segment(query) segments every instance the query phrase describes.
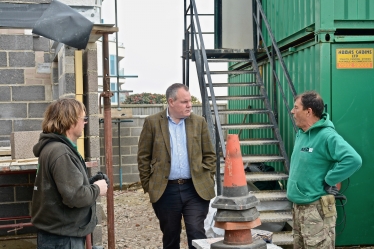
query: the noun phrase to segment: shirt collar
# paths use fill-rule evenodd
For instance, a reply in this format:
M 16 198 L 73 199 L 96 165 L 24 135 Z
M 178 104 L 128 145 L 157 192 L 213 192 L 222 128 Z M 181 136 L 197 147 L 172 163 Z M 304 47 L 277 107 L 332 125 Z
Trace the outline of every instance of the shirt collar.
M 170 120 L 174 122 L 173 120 L 169 114 L 169 108 L 167 108 L 166 113 L 168 120 Z M 183 121 L 187 118 L 181 118 L 180 120 L 182 121 L 183 119 Z
M 72 141 L 66 136 L 65 135 L 66 138 L 71 144 L 76 151 L 78 151 L 78 149 L 77 144 L 76 144 Z

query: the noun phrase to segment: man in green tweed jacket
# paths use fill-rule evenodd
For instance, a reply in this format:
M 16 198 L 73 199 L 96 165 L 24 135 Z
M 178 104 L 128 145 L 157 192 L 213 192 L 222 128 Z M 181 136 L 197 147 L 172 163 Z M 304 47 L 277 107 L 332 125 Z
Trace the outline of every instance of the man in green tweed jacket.
M 166 95 L 168 103 L 168 108 L 162 112 L 149 116 L 145 120 L 138 144 L 138 166 L 140 179 L 145 193 L 148 193 L 155 213 L 159 220 L 161 230 L 163 234 L 163 248 L 175 249 L 180 247 L 181 220 L 183 216 L 186 227 L 189 248 L 193 248 L 192 239 L 205 239 L 204 221 L 208 212 L 210 199 L 215 196 L 214 183 L 216 156 L 210 138 L 207 124 L 204 118 L 191 113 L 192 109 L 191 97 L 188 87 L 182 84 L 176 83 L 167 88 Z

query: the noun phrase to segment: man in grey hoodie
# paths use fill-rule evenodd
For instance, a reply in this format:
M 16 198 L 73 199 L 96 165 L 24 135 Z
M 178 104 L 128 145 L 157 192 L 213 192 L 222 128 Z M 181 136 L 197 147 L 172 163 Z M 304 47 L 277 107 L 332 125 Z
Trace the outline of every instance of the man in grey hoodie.
M 85 249 L 85 236 L 92 233 L 97 223 L 96 212 L 96 200 L 99 195 L 106 195 L 107 189 L 106 176 L 88 178 L 85 162 L 77 150 L 77 139 L 82 135 L 84 126 L 87 122 L 84 104 L 74 99 L 58 99 L 47 107 L 42 125 L 43 132 L 40 136 L 39 142 L 34 146 L 33 151 L 38 160 L 38 169 L 35 181 L 32 203 L 32 223 L 38 229 L 37 245 L 39 249 L 49 248 L 70 249 Z

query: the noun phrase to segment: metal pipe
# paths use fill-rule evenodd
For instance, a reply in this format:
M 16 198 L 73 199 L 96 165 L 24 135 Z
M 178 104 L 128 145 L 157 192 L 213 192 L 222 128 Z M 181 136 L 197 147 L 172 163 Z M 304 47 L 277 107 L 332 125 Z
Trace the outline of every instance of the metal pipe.
M 189 82 L 190 62 L 190 54 L 189 50 L 190 38 L 189 31 L 186 30 L 187 34 L 186 47 L 186 86 L 190 87 L 189 86 Z
M 121 146 L 121 122 L 118 122 L 118 156 L 119 176 L 119 186 L 122 191 L 122 173 Z M 120 108 L 119 97 L 120 90 L 119 89 L 119 70 L 118 51 L 118 32 L 116 32 L 116 52 L 117 78 L 117 107 Z M 117 10 L 117 0 L 115 0 L 114 3 L 115 27 L 116 26 L 117 28 L 118 24 L 117 17 L 118 17 Z
M 186 68 L 185 70 L 186 64 L 186 60 L 187 50 L 188 48 L 186 47 L 187 31 L 187 17 L 186 6 L 187 8 L 186 0 L 184 0 L 184 39 L 182 42 L 182 71 L 183 75 L 182 76 L 183 84 L 186 85 Z
M 120 103 L 119 80 L 119 68 L 118 51 L 118 32 L 116 32 L 116 68 L 117 88 L 117 98 L 118 102 L 117 103 L 117 107 L 120 107 Z M 115 0 L 115 27 L 118 27 L 117 14 L 117 0 Z
M 185 86 L 186 84 L 186 71 L 185 67 L 186 63 L 186 51 L 185 40 L 186 39 L 182 40 L 182 82 Z
M 219 49 L 222 48 L 222 0 L 215 0 L 214 3 L 214 34 L 215 32 L 214 41 L 214 47 L 215 49 Z
M 192 35 L 191 42 L 191 51 L 194 51 L 194 41 L 193 37 L 195 33 L 194 27 L 193 22 L 194 24 L 193 17 L 194 12 L 193 9 L 192 0 L 190 0 L 190 15 L 191 31 L 191 37 Z
M 118 122 L 118 147 L 119 163 L 119 172 L 120 178 L 119 176 L 120 182 L 120 190 L 122 190 L 122 171 L 121 154 L 121 139 L 120 134 L 121 134 L 120 130 L 121 126 L 121 122 Z M 117 120 L 120 121 L 120 119 Z
M 24 219 L 29 219 L 32 217 L 30 216 L 18 216 L 16 217 L 8 217 L 0 218 L 0 221 L 17 220 Z
M 92 239 L 91 234 L 87 234 L 89 235 L 86 235 L 86 249 L 92 249 Z
M 116 65 L 117 85 L 117 107 L 120 108 L 120 98 L 119 79 L 119 63 L 118 56 L 119 58 L 118 45 L 118 32 L 116 32 Z M 122 172 L 121 153 L 121 148 L 120 129 L 120 122 L 118 122 L 118 144 L 119 166 L 119 170 L 120 186 L 121 191 L 122 189 Z M 117 16 L 118 18 L 117 9 L 117 0 L 115 0 L 115 27 L 119 26 L 118 25 L 118 23 Z
M 104 99 L 104 130 L 105 152 L 105 157 L 106 173 L 109 178 L 111 183 L 108 187 L 107 196 L 107 214 L 108 236 L 108 249 L 115 249 L 114 219 L 114 212 L 113 189 L 113 172 L 112 145 L 112 133 L 111 110 L 111 103 L 110 98 L 114 95 L 110 91 L 109 63 L 109 54 L 108 37 L 108 33 L 104 33 L 103 36 L 103 75 L 104 73 L 103 82 L 103 91 L 102 95 Z
M 24 235 L 26 236 L 22 236 L 16 237 L 15 236 L 9 237 L 0 237 L 0 241 L 15 240 L 29 239 L 33 239 L 38 237 L 35 235 Z
M 278 122 L 278 111 L 277 94 L 277 84 L 276 79 L 273 73 L 272 76 L 271 81 L 273 88 L 273 110 L 275 117 L 277 124 Z M 272 43 L 271 50 L 272 72 L 276 72 L 275 52 L 274 46 Z
M 15 228 L 16 230 L 21 229 L 24 227 L 29 227 L 34 225 L 31 223 L 18 223 L 16 224 L 12 224 L 0 225 L 0 229 L 2 229 Z
M 222 185 L 221 174 L 220 163 L 221 165 L 220 158 L 220 152 L 219 154 L 220 149 L 220 145 L 218 139 L 216 139 L 216 148 L 215 148 L 217 160 L 216 161 L 216 176 L 217 196 L 220 196 L 222 193 Z M 217 126 L 215 126 L 215 134 L 216 138 L 219 136 L 217 128 Z
M 30 170 L 14 171 L 0 171 L 0 175 L 18 174 L 27 174 L 36 173 L 36 169 L 32 169 Z

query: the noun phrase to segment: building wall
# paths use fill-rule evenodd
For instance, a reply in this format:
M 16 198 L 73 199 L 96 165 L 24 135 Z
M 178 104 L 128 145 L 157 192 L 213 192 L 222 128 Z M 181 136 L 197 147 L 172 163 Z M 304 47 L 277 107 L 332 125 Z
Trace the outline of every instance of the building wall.
M 50 41 L 42 37 L 24 34 L 23 30 L 0 30 L 0 109 L 2 110 L 0 116 L 0 141 L 9 141 L 11 132 L 24 131 L 32 131 L 39 130 L 45 107 L 49 104 L 52 99 L 51 68 L 52 54 L 49 45 Z

